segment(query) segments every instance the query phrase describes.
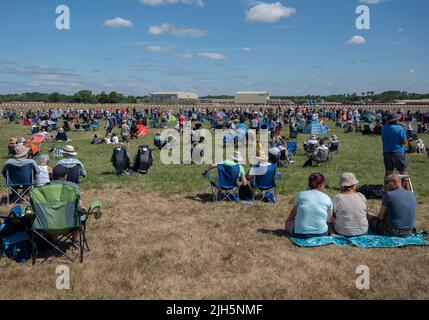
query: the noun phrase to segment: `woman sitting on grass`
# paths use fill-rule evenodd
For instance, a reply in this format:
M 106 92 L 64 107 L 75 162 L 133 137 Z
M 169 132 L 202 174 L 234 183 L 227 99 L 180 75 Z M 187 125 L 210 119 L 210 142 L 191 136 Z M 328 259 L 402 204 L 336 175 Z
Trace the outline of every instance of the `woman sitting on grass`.
M 285 228 L 287 234 L 292 237 L 302 239 L 306 239 L 324 236 L 328 236 L 329 232 L 328 224 L 330 224 L 332 219 L 333 205 L 330 197 L 324 193 L 325 187 L 325 177 L 319 173 L 313 173 L 309 178 L 308 182 L 309 190 L 298 193 L 295 199 L 295 204 L 286 221 Z
M 368 232 L 368 204 L 364 195 L 355 191 L 358 181 L 353 173 L 344 173 L 340 179 L 341 194 L 340 194 L 333 198 L 334 212 L 334 229 L 337 234 L 347 237 L 352 237 L 366 235 Z

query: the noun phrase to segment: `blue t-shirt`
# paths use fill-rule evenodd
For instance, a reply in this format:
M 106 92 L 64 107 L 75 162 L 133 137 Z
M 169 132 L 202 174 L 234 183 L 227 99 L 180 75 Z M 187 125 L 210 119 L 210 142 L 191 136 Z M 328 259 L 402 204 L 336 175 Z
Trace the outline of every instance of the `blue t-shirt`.
M 297 214 L 295 221 L 295 227 L 294 232 L 300 234 L 322 234 L 328 232 L 327 218 L 328 220 L 328 212 L 333 211 L 333 204 L 329 196 L 328 196 L 322 192 L 315 190 L 308 190 L 297 194 L 295 201 L 295 205 L 298 207 Z
M 399 125 L 395 124 L 387 124 L 383 126 L 382 130 L 383 152 L 386 153 L 405 153 L 405 147 L 404 149 L 403 141 L 407 140 L 407 136 L 405 131 L 403 127 Z
M 399 189 L 389 192 L 384 195 L 382 203 L 383 207 L 387 208 L 386 213 L 386 222 L 390 225 L 396 228 L 401 230 L 412 231 L 415 226 L 416 214 L 416 199 L 414 195 L 410 192 L 403 189 Z

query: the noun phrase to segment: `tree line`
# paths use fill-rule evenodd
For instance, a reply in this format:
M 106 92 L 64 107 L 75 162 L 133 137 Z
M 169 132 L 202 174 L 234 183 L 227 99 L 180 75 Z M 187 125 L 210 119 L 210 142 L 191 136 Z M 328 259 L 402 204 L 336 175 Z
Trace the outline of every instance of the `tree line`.
M 150 102 L 150 96 L 129 96 L 113 91 L 109 93 L 103 92 L 96 94 L 89 90 L 82 90 L 72 95 L 61 94 L 57 92 L 49 93 L 42 93 L 36 92 L 16 94 L 8 94 L 0 95 L 0 102 L 30 102 L 53 103 L 75 103 L 98 104 L 116 104 L 125 103 L 130 104 Z M 272 96 L 271 99 L 284 100 L 290 100 L 297 104 L 315 103 L 332 102 L 341 104 L 370 103 L 391 103 L 397 100 L 414 100 L 429 99 L 429 94 L 409 93 L 405 91 L 387 91 L 380 93 L 370 92 L 355 93 L 349 94 L 342 94 L 323 96 L 316 96 L 312 95 L 302 96 Z M 235 98 L 232 96 L 223 95 L 219 96 L 209 96 L 201 97 L 202 100 L 219 99 L 230 99 Z

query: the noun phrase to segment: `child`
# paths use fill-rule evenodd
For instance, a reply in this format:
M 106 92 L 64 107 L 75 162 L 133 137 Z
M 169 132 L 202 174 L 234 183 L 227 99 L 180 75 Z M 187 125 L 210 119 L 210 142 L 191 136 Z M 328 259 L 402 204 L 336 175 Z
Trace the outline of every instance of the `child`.
M 52 168 L 48 166 L 49 162 L 49 156 L 45 154 L 41 154 L 43 155 L 38 156 L 37 161 L 38 166 L 40 170 L 40 173 L 36 175 L 36 186 L 39 187 L 47 184 L 51 182 L 50 178 L 52 174 L 53 170 Z

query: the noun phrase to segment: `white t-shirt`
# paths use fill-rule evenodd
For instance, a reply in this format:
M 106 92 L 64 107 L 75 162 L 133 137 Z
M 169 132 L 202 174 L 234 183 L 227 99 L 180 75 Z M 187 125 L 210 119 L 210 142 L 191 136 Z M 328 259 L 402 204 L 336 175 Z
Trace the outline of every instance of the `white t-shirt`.
M 42 186 L 46 184 L 50 183 L 49 173 L 48 166 L 40 166 L 39 164 L 40 173 L 36 175 L 36 186 Z

